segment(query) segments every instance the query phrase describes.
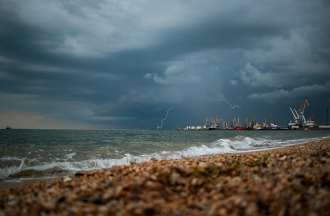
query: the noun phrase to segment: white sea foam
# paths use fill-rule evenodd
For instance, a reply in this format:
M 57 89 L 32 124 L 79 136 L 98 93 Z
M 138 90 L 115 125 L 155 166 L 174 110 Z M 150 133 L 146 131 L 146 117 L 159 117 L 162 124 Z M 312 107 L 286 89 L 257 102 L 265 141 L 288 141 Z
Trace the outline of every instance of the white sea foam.
M 22 159 L 23 158 L 15 157 L 8 156 L 4 156 L 0 158 L 0 160 L 5 161 L 11 161 L 12 160 L 17 161 L 21 161 Z
M 2 168 L 0 168 L 0 179 L 4 179 L 8 177 L 10 175 L 20 172 L 23 168 L 25 159 L 22 159 L 21 162 L 22 163 L 18 166 L 9 166 Z
M 240 136 L 236 136 L 236 137 L 229 139 L 220 139 L 214 143 L 216 144 L 214 145 L 224 146 L 225 149 L 228 150 L 228 153 L 243 152 L 257 151 L 261 150 L 277 148 L 286 146 L 290 146 L 310 142 L 316 141 L 321 139 L 323 138 L 310 138 L 285 140 L 275 139 L 259 138 L 255 138 Z
M 73 155 L 74 156 L 77 154 L 74 152 L 72 153 L 66 154 L 66 159 L 73 159 Z

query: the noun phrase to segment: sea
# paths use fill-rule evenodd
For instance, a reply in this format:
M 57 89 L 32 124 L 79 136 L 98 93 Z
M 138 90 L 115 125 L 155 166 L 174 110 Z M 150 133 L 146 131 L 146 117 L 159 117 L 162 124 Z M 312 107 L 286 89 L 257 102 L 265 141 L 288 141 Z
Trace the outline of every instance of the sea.
M 33 181 L 51 179 L 71 175 L 77 172 L 82 172 L 136 163 L 147 162 L 153 159 L 160 160 L 167 160 L 187 158 L 192 158 L 230 153 L 241 153 L 290 146 L 323 139 L 330 138 L 330 130 L 267 130 L 245 131 L 222 130 L 210 131 L 142 130 L 22 130 L 17 129 L 13 130 L 0 130 L 0 189 L 18 185 Z

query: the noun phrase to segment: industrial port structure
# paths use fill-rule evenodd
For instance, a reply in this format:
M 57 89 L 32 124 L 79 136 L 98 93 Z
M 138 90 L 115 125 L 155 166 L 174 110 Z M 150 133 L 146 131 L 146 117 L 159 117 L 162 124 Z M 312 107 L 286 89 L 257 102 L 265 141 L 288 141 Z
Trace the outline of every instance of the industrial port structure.
M 221 118 L 215 117 L 207 117 L 203 126 L 187 126 L 184 128 L 178 128 L 178 130 L 183 131 L 190 131 L 213 130 L 315 130 L 319 129 L 323 130 L 326 129 L 330 129 L 328 117 L 328 109 L 326 109 L 327 119 L 327 125 L 320 125 L 315 123 L 314 116 L 307 119 L 305 118 L 304 114 L 306 107 L 310 107 L 308 100 L 304 99 L 299 109 L 295 109 L 289 108 L 291 110 L 293 117 L 293 121 L 290 121 L 285 128 L 280 128 L 271 118 L 269 126 L 267 123 L 266 115 L 262 124 L 259 124 L 255 115 L 250 123 L 248 119 L 247 115 L 243 124 L 241 124 L 240 119 L 234 117 L 231 122 L 227 122 Z M 330 107 L 330 100 L 327 101 Z M 222 124 L 222 127 L 219 125 Z

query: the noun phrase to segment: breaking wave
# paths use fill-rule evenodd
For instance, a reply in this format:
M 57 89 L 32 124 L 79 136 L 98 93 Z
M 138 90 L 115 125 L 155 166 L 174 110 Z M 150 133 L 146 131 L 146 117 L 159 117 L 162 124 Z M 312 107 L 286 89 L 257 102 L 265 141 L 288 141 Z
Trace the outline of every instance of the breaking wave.
M 267 138 L 254 138 L 243 136 L 237 136 L 227 139 L 220 139 L 211 143 L 191 146 L 181 150 L 173 151 L 170 150 L 166 151 L 156 152 L 149 154 L 143 154 L 138 155 L 126 154 L 120 158 L 94 158 L 83 160 L 75 159 L 76 153 L 74 152 L 64 155 L 65 160 L 46 162 L 40 162 L 35 158 L 4 157 L 0 158 L 1 165 L 0 170 L 0 179 L 7 179 L 8 177 L 17 178 L 34 177 L 40 175 L 55 175 L 61 173 L 69 172 L 86 171 L 105 168 L 109 168 L 122 165 L 128 165 L 131 163 L 136 163 L 147 162 L 152 159 L 161 160 L 168 160 L 175 159 L 190 158 L 228 153 L 237 153 L 255 151 L 299 144 L 319 140 L 324 138 L 295 139 L 289 140 L 274 140 Z

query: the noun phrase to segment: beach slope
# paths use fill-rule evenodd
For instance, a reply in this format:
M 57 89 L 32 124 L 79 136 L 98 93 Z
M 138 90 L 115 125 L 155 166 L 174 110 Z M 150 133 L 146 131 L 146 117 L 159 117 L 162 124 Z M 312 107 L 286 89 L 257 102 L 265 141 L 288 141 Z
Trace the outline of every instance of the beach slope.
M 200 158 L 164 161 L 155 160 L 147 163 L 134 164 L 84 173 L 77 173 L 73 176 L 41 182 L 0 191 L 0 215 L 34 215 L 38 214 L 73 215 L 218 215 L 330 215 L 330 138 L 320 141 L 272 150 L 240 154 L 230 154 Z

